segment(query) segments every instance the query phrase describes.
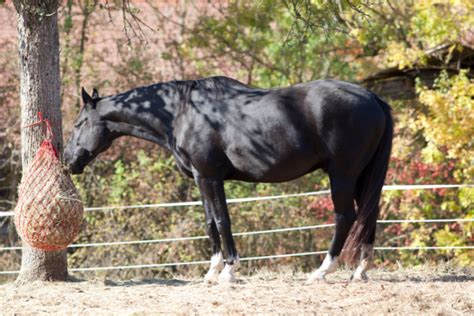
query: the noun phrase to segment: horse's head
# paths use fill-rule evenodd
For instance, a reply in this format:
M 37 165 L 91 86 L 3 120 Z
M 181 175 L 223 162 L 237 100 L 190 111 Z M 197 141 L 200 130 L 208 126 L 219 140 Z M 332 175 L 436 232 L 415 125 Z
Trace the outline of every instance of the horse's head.
M 113 136 L 105 121 L 101 116 L 97 108 L 97 104 L 100 99 L 97 90 L 94 89 L 92 97 L 82 87 L 82 97 L 84 105 L 74 122 L 74 128 L 65 149 L 64 156 L 66 162 L 72 174 L 78 174 L 82 173 L 85 167 L 99 154 L 109 148 L 113 140 Z

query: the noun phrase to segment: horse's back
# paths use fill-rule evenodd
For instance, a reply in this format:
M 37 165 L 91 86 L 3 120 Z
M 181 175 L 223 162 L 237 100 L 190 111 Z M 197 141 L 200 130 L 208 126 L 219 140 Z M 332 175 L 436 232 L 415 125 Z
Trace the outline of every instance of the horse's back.
M 225 173 L 224 177 L 247 181 L 278 182 L 294 179 L 317 168 L 329 169 L 334 168 L 355 168 L 348 173 L 357 172 L 355 167 L 364 164 L 370 151 L 374 152 L 384 128 L 384 115 L 372 93 L 354 84 L 331 80 L 320 80 L 284 88 L 267 90 L 246 88 L 232 82 L 220 90 L 217 98 L 198 94 L 194 97 L 196 109 L 191 109 L 182 127 L 181 147 L 186 150 L 191 159 L 193 166 L 210 175 Z

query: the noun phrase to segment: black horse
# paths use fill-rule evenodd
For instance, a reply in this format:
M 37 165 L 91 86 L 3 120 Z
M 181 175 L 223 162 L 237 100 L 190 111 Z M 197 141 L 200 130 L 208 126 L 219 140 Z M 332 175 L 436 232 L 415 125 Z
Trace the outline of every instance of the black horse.
M 359 258 L 360 262 L 352 278 L 364 280 L 371 261 L 381 192 L 389 162 L 393 132 L 393 125 L 390 106 L 371 92 L 355 84 L 332 80 L 320 80 L 278 89 L 256 89 L 227 77 L 213 77 L 199 80 L 166 82 L 138 88 L 113 96 L 99 97 L 96 89 L 91 97 L 83 88 L 82 95 L 84 105 L 74 123 L 74 130 L 65 150 L 65 159 L 72 173 L 81 173 L 86 165 L 111 145 L 114 139 L 126 135 L 138 137 L 160 145 L 172 153 L 179 169 L 185 174 L 194 179 L 201 193 L 206 215 L 207 232 L 210 238 L 213 256 L 206 280 L 233 281 L 239 258 L 232 235 L 223 182 L 230 179 L 252 182 L 282 182 L 294 179 L 320 168 L 329 174 L 332 197 L 335 210 L 335 232 L 329 252 L 320 268 L 310 276 L 310 280 L 322 279 L 336 268 L 338 258 L 344 246 L 346 261 L 353 263 Z M 226 260 L 225 267 L 221 248 L 222 238 Z

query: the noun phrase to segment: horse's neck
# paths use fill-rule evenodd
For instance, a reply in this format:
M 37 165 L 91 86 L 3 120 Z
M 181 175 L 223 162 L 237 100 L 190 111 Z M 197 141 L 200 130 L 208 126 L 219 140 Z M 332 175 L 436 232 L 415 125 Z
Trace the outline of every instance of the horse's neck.
M 110 128 L 119 136 L 133 136 L 156 143 L 166 148 L 170 149 L 172 137 L 172 130 L 176 107 L 180 97 L 178 91 L 170 85 L 162 84 L 153 86 L 135 89 L 125 93 L 109 97 L 103 99 L 101 106 L 101 114 L 105 119 Z

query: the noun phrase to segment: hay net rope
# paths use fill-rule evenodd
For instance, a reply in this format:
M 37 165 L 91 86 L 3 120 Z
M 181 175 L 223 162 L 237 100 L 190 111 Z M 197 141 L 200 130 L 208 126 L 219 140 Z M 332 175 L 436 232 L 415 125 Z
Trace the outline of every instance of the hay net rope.
M 19 187 L 18 201 L 15 211 L 15 224 L 18 232 L 23 241 L 35 248 L 52 251 L 64 249 L 75 239 L 79 232 L 83 217 L 83 204 L 70 176 L 59 159 L 59 155 L 52 142 L 53 133 L 49 120 L 43 118 L 42 114 L 38 112 L 39 121 L 25 127 L 30 127 L 40 125 L 46 130 L 46 135 L 40 146 L 38 151 L 22 177 Z

